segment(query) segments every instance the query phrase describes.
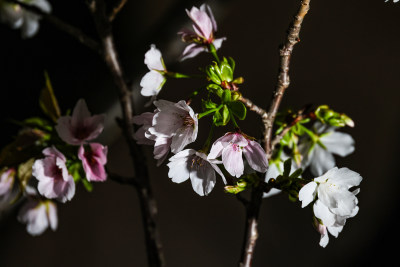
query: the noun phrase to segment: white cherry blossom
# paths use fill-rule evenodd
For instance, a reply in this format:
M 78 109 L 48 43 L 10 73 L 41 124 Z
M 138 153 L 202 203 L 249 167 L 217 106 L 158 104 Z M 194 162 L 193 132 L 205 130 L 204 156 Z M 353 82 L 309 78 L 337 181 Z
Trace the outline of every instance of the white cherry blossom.
M 28 199 L 28 201 L 21 209 L 18 215 L 18 219 L 21 223 L 25 223 L 27 224 L 26 228 L 27 232 L 33 236 L 41 235 L 49 226 L 54 232 L 56 230 L 58 225 L 57 208 L 54 202 L 50 201 L 51 200 L 40 201 L 33 199 Z
M 207 159 L 207 155 L 201 152 L 196 151 L 192 149 L 187 149 L 178 153 L 174 156 L 169 159 L 171 161 L 166 165 L 170 168 L 168 173 L 168 177 L 172 179 L 173 182 L 177 183 L 181 183 L 185 181 L 190 178 L 192 185 L 194 191 L 201 196 L 207 195 L 211 192 L 215 185 L 216 181 L 216 177 L 215 172 L 217 172 L 222 178 L 226 185 L 226 181 L 224 175 L 216 164 L 219 164 L 223 162 L 213 159 Z
M 330 127 L 319 122 L 314 125 L 315 132 L 319 137 L 318 143 L 314 140 L 306 139 L 299 146 L 300 153 L 303 155 L 302 168 L 304 169 L 309 166 L 312 174 L 318 176 L 333 168 L 336 164 L 333 154 L 335 154 L 344 157 L 350 154 L 355 150 L 354 145 L 354 139 L 348 134 L 340 132 L 336 132 L 334 127 Z
M 147 66 L 150 71 L 141 79 L 140 86 L 142 87 L 141 94 L 144 96 L 156 96 L 160 91 L 166 80 L 165 74 L 163 73 L 167 71 L 163 61 L 161 52 L 156 48 L 154 44 L 152 44 L 150 50 L 147 51 L 145 55 L 145 60 L 144 62 Z

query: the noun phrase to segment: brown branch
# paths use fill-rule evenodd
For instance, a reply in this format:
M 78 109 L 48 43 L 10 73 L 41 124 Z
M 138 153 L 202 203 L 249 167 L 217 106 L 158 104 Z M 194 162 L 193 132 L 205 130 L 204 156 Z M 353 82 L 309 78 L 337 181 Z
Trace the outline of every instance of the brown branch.
M 289 87 L 290 83 L 289 71 L 290 61 L 294 46 L 300 41 L 299 35 L 304 17 L 308 13 L 309 9 L 310 0 L 303 0 L 299 9 L 288 31 L 287 38 L 285 43 L 280 50 L 280 65 L 278 77 L 278 80 L 271 105 L 269 109 L 268 123 L 265 124 L 265 131 L 264 140 L 265 150 L 267 154 L 268 158 L 270 158 L 272 151 L 271 143 L 272 139 L 272 130 L 274 121 L 282 99 L 285 90 Z
M 79 29 L 71 25 L 52 15 L 44 12 L 38 7 L 23 3 L 17 0 L 6 0 L 19 5 L 28 11 L 36 14 L 40 16 L 45 20 L 53 25 L 60 30 L 68 34 L 77 40 L 84 45 L 98 53 L 101 51 L 99 43 L 84 33 Z
M 125 81 L 122 67 L 119 61 L 117 52 L 115 48 L 111 24 L 106 13 L 106 8 L 104 0 L 87 0 L 88 6 L 91 12 L 99 35 L 101 39 L 103 50 L 103 58 L 113 78 L 115 84 L 118 90 L 121 107 L 123 116 L 121 124 L 126 141 L 127 141 L 136 175 L 139 179 L 139 186 L 134 187 L 137 189 L 142 216 L 148 260 L 149 266 L 154 267 L 165 266 L 165 262 L 162 250 L 162 246 L 157 227 L 156 226 L 157 206 L 153 196 L 149 178 L 146 160 L 140 146 L 138 146 L 133 138 L 134 130 L 132 122 L 133 112 L 134 108 L 131 93 Z
M 269 117 L 266 111 L 255 104 L 249 99 L 245 98 L 242 95 L 239 99 L 248 109 L 258 114 L 263 120 Z
M 265 150 L 269 159 L 272 153 L 271 141 L 272 135 L 272 129 L 276 115 L 284 93 L 290 84 L 289 79 L 289 70 L 290 58 L 292 54 L 293 48 L 299 41 L 299 34 L 303 20 L 309 9 L 310 0 L 302 0 L 301 5 L 291 25 L 290 25 L 285 43 L 280 50 L 280 66 L 278 78 L 278 81 L 271 105 L 268 112 L 268 117 L 263 121 L 265 126 L 264 140 Z M 252 190 L 250 203 L 246 208 L 246 225 L 241 260 L 240 267 L 250 267 L 254 256 L 254 252 L 258 235 L 257 226 L 259 213 L 262 203 L 263 187 L 263 183 L 261 182 Z M 258 177 L 262 181 L 264 176 Z
M 119 1 L 115 7 L 113 9 L 110 15 L 109 16 L 109 21 L 112 22 L 116 17 L 128 1 L 129 0 L 119 0 Z

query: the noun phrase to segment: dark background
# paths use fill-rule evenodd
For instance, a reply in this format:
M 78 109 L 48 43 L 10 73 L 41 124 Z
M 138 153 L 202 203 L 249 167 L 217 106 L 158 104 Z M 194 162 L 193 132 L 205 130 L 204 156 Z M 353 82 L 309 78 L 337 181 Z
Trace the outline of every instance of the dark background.
M 256 250 L 254 266 L 364 266 L 375 263 L 386 267 L 393 259 L 397 263 L 399 247 L 398 214 L 400 210 L 398 193 L 400 184 L 398 175 L 400 122 L 398 103 L 400 99 L 399 84 L 400 37 L 399 32 L 400 4 L 386 3 L 382 0 L 356 1 L 339 0 L 335 1 L 311 1 L 311 10 L 305 21 L 300 35 L 301 41 L 295 48 L 290 71 L 292 82 L 281 105 L 299 108 L 306 104 L 327 104 L 336 110 L 347 113 L 356 123 L 355 129 L 346 129 L 356 140 L 356 152 L 345 159 L 338 159 L 338 166 L 350 168 L 363 176 L 359 198 L 360 213 L 354 218 L 349 219 L 338 239 L 331 237 L 326 249 L 318 247 L 319 236 L 312 227 L 310 209 L 300 209 L 300 203 L 290 203 L 284 194 L 264 200 L 259 222 L 260 234 Z M 41 114 L 37 102 L 39 92 L 43 85 L 43 70 L 48 71 L 63 111 L 73 107 L 78 99 L 84 97 L 92 113 L 107 113 L 106 129 L 99 140 L 109 146 L 109 169 L 126 176 L 132 172 L 126 146 L 113 119 L 120 114 L 116 91 L 103 63 L 96 54 L 42 20 L 39 34 L 30 40 L 21 40 L 19 32 L 0 24 L 1 145 L 10 142 L 18 129 L 6 120 L 10 118 L 19 119 Z M 13 213 L 0 223 L 0 266 L 146 266 L 143 234 L 137 197 L 133 188 L 108 181 L 96 184 L 93 194 L 79 188 L 72 202 L 58 205 L 59 226 L 56 232 L 48 230 L 40 237 L 30 237 Z M 150 147 L 146 150 L 151 178 L 159 208 L 158 221 L 168 266 L 236 266 L 240 255 L 244 221 L 244 209 L 235 197 L 223 193 L 222 181 L 218 179 L 216 187 L 208 197 L 200 197 L 191 190 L 190 182 L 174 185 L 167 176 L 168 168 L 164 165 L 156 169 Z M 213 9 L 219 27 L 218 36 L 227 36 L 220 51 L 222 55 L 231 56 L 237 61 L 236 75 L 245 77 L 245 83 L 241 88 L 242 93 L 260 106 L 267 107 L 276 82 L 279 44 L 283 42 L 288 25 L 300 2 L 296 0 L 262 1 L 225 1 L 208 1 Z M 193 73 L 211 59 L 206 53 L 178 64 L 177 59 L 184 47 L 176 34 L 183 26 L 191 27 L 183 9 L 202 5 L 199 1 L 159 0 L 142 1 L 130 1 L 115 22 L 115 36 L 121 60 L 135 92 L 135 101 L 140 107 L 145 99 L 138 94 L 140 80 L 147 70 L 142 57 L 153 42 L 161 49 L 169 70 Z M 94 36 L 94 27 L 84 4 L 80 0 L 52 1 L 54 14 Z M 159 97 L 173 101 L 184 99 L 201 84 L 195 80 L 180 81 L 168 80 Z M 255 115 L 250 113 L 241 126 L 248 134 L 259 137 L 261 128 L 260 119 Z M 206 132 L 201 121 L 199 141 L 191 147 L 199 148 Z

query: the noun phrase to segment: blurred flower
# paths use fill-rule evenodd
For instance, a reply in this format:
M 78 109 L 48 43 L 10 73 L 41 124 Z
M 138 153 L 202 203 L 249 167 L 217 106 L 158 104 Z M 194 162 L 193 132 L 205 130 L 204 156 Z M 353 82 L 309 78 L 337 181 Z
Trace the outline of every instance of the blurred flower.
M 240 133 L 226 133 L 224 136 L 216 140 L 213 144 L 210 152 L 207 159 L 215 159 L 222 155 L 222 161 L 224 166 L 229 173 L 233 176 L 239 177 L 243 174 L 244 170 L 244 165 L 242 155 L 243 152 L 251 168 L 259 172 L 266 172 L 268 168 L 268 164 L 267 159 L 265 152 L 262 148 L 259 143 L 246 138 Z
M 195 114 L 191 107 L 187 105 L 185 101 L 182 100 L 176 103 L 164 100 L 154 101 L 154 105 L 157 107 L 158 111 L 153 117 L 152 126 L 148 130 L 151 135 L 155 136 L 156 144 L 158 138 L 171 138 L 171 150 L 173 153 L 177 153 L 183 149 L 187 145 L 195 141 L 197 137 L 198 127 L 198 121 L 197 114 Z
M 338 132 L 336 132 L 334 127 L 330 127 L 319 122 L 315 122 L 314 129 L 318 139 L 316 140 L 307 139 L 299 145 L 300 152 L 303 156 L 302 165 L 303 169 L 309 166 L 312 174 L 318 176 L 319 176 L 335 166 L 335 160 L 333 154 L 335 154 L 344 157 L 350 154 L 355 150 L 354 145 L 354 139 L 349 134 Z
M 326 227 L 329 233 L 336 237 L 342 230 L 347 219 L 355 216 L 358 212 L 358 200 L 356 196 L 359 192 L 359 189 L 349 192 L 350 187 L 358 186 L 362 180 L 362 177 L 357 173 L 346 168 L 339 168 L 335 167 L 320 177 L 315 178 L 313 181 L 303 186 L 299 193 L 299 200 L 302 201 L 302 207 L 306 206 L 317 198 L 313 206 L 314 216 L 319 219 L 321 224 Z M 320 245 L 325 246 L 328 244 L 329 238 L 323 231 L 321 238 Z M 318 225 L 318 229 L 322 228 Z
M 16 172 L 15 169 L 11 168 L 2 172 L 0 176 L 0 197 L 7 199 L 10 194 L 11 194 L 12 190 L 15 180 L 15 176 Z
M 102 145 L 98 143 L 90 143 L 87 147 L 86 152 L 83 144 L 79 149 L 78 154 L 78 158 L 81 159 L 84 170 L 86 174 L 87 181 L 106 181 L 107 175 L 104 166 L 107 162 L 107 153 L 108 149 Z
M 49 226 L 54 232 L 57 228 L 58 222 L 57 212 L 57 208 L 55 203 L 49 200 L 41 201 L 29 199 L 27 203 L 22 207 L 18 215 L 18 220 L 22 223 L 26 223 L 27 225 L 26 229 L 28 233 L 34 236 L 42 234 Z
M 186 10 L 187 14 L 193 22 L 193 26 L 194 32 L 190 30 L 184 29 L 179 32 L 183 41 L 190 44 L 184 49 L 181 60 L 194 57 L 198 54 L 204 51 L 208 51 L 208 46 L 212 43 L 217 51 L 221 47 L 222 43 L 226 38 L 215 39 L 214 35 L 217 30 L 217 25 L 210 7 L 206 4 L 202 4 L 199 10 L 197 7 L 193 7 L 190 11 Z
M 150 71 L 141 79 L 140 86 L 142 87 L 141 94 L 144 96 L 156 96 L 160 91 L 166 80 L 165 76 L 163 74 L 167 71 L 162 58 L 161 52 L 156 48 L 154 44 L 152 44 L 150 50 L 146 51 L 145 58 L 144 64 L 145 63 Z
M 14 3 L 10 3 L 4 0 L 0 0 L 0 20 L 5 23 L 9 24 L 13 29 L 21 28 L 22 34 L 22 38 L 29 38 L 34 36 L 38 32 L 39 26 L 39 19 L 42 18 L 38 15 L 26 10 L 19 5 Z M 51 13 L 51 5 L 45 0 L 23 0 L 21 2 L 38 8 L 46 13 Z
M 201 196 L 207 195 L 211 192 L 215 185 L 216 181 L 216 177 L 215 172 L 217 172 L 222 178 L 226 185 L 225 177 L 217 165 L 222 162 L 212 159 L 207 159 L 207 155 L 201 152 L 198 152 L 192 149 L 187 149 L 178 153 L 174 156 L 169 159 L 170 161 L 167 165 L 170 169 L 168 175 L 169 178 L 172 178 L 172 181 L 176 183 L 181 183 L 185 181 L 190 178 L 192 185 L 194 191 Z
M 87 107 L 86 103 L 84 99 L 80 99 L 75 106 L 73 111 L 72 116 L 64 116 L 59 118 L 57 122 L 56 130 L 61 139 L 67 143 L 73 145 L 80 145 L 88 141 L 96 138 L 103 130 L 104 126 L 105 115 L 96 115 L 92 116 Z
M 71 200 L 75 193 L 75 184 L 72 175 L 69 174 L 66 165 L 66 159 L 64 155 L 54 147 L 45 148 L 42 153 L 47 157 L 43 159 L 36 160 L 32 167 L 32 175 L 39 181 L 38 186 L 38 190 L 40 194 L 50 199 L 57 199 L 62 202 L 66 202 L 67 200 Z

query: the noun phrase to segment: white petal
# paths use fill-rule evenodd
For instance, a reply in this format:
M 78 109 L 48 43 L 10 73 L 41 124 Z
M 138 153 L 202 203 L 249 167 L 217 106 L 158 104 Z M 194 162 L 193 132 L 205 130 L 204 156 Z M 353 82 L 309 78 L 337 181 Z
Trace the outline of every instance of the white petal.
M 236 149 L 236 151 L 233 147 L 233 145 L 230 145 L 223 149 L 222 154 L 222 160 L 225 168 L 232 176 L 236 176 L 238 178 L 243 174 L 244 168 L 241 149 Z
M 322 175 L 324 173 L 335 166 L 335 160 L 332 154 L 317 144 L 316 144 L 314 148 L 314 151 L 312 159 L 310 163 L 310 169 L 312 174 L 318 176 Z
M 314 215 L 321 220 L 324 225 L 328 227 L 334 225 L 336 221 L 335 216 L 336 215 L 332 213 L 327 206 L 326 206 L 319 200 L 318 200 L 314 203 L 313 207 Z
M 177 183 L 181 183 L 185 181 L 189 178 L 189 159 L 187 158 L 182 158 L 175 160 L 168 163 L 167 165 L 169 168 L 168 177 L 172 179 L 173 182 Z
M 354 151 L 354 140 L 349 134 L 338 132 L 332 132 L 328 134 L 321 137 L 320 140 L 326 147 L 329 152 L 336 154 L 343 157 L 348 155 Z
M 339 234 L 343 229 L 343 226 L 337 226 L 339 227 L 333 226 L 329 227 L 327 227 L 328 230 L 330 234 L 331 234 L 335 237 L 337 238 Z
M 166 80 L 164 76 L 158 72 L 154 71 L 149 71 L 151 72 L 146 73 L 144 77 L 142 79 L 140 83 L 141 88 L 142 86 L 141 94 L 144 96 L 151 96 L 158 95 L 165 81 Z
M 162 63 L 162 55 L 160 51 L 160 50 L 157 49 L 154 44 L 152 44 L 150 50 L 147 51 L 145 55 L 145 58 L 144 62 L 150 70 L 158 70 L 163 71 L 166 69 L 165 68 Z
M 206 160 L 203 160 L 202 166 L 199 166 L 194 163 L 191 168 L 190 173 L 190 178 L 192 185 L 194 191 L 201 196 L 207 195 L 211 192 L 215 185 L 216 181 L 215 171 L 214 170 Z
M 316 194 L 317 184 L 314 182 L 309 182 L 309 183 L 303 186 L 299 192 L 299 201 L 302 201 L 302 208 L 303 208 L 309 204 L 314 200 Z

